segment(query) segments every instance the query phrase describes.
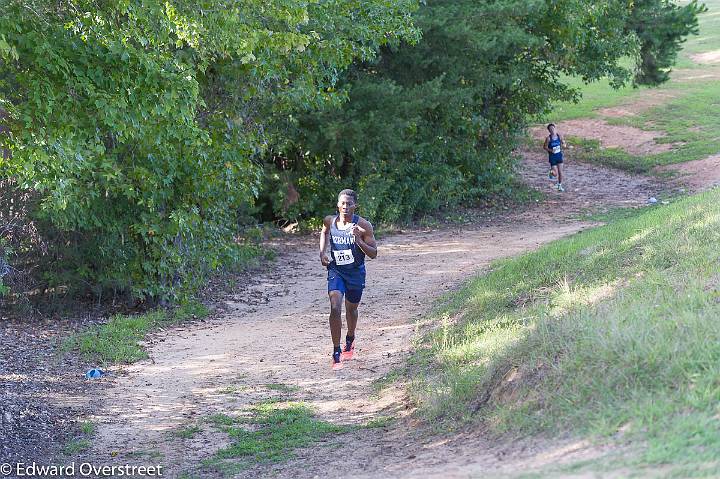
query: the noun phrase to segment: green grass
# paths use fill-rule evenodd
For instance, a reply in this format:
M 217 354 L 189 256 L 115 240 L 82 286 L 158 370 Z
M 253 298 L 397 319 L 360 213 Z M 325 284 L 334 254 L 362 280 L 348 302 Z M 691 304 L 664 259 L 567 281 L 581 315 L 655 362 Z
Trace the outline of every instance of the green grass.
M 108 322 L 68 338 L 65 343 L 65 349 L 75 349 L 88 359 L 96 360 L 103 364 L 118 363 L 130 363 L 147 358 L 147 353 L 139 343 L 150 330 L 167 322 L 168 318 L 166 311 L 158 310 L 135 316 L 117 315 L 110 318 Z
M 716 114 L 719 104 L 720 82 L 701 78 L 703 74 L 711 73 L 717 75 L 720 71 L 720 65 L 700 65 L 689 59 L 693 54 L 720 50 L 720 0 L 711 0 L 704 2 L 710 11 L 700 16 L 700 35 L 688 37 L 675 68 L 685 70 L 672 75 L 669 83 L 650 89 L 645 87 L 613 89 L 607 80 L 586 84 L 576 78 L 566 78 L 567 84 L 582 91 L 582 100 L 578 103 L 558 103 L 548 118 L 560 122 L 573 119 L 597 117 L 599 109 L 630 103 L 652 90 L 667 93 L 668 99 L 658 106 L 649 109 L 638 115 L 609 119 L 610 123 L 634 126 L 642 129 L 668 133 L 659 142 L 679 144 L 672 151 L 643 157 L 634 157 L 617 150 L 604 151 L 592 161 L 636 172 L 647 172 L 655 166 L 689 161 L 703 158 L 720 152 L 720 117 Z M 688 71 L 699 77 L 692 80 L 687 79 Z
M 644 213 L 646 210 L 641 207 L 612 207 L 602 211 L 597 211 L 593 209 L 588 209 L 584 215 L 578 215 L 577 220 L 590 221 L 604 223 L 611 223 L 617 221 L 634 217 Z M 658 200 L 668 202 L 667 200 Z M 658 204 L 663 206 L 663 203 Z
M 239 394 L 243 391 L 247 389 L 246 386 L 243 386 L 231 385 L 229 386 L 228 386 L 218 390 L 218 393 L 223 394 L 234 395 Z
M 289 385 L 281 383 L 268 383 L 263 386 L 267 389 L 283 393 L 290 393 L 299 392 L 300 388 L 294 385 Z
M 568 102 L 560 102 L 555 105 L 553 112 L 543 120 L 550 121 L 565 121 L 580 118 L 588 118 L 597 116 L 596 110 L 620 105 L 629 101 L 646 91 L 646 87 L 633 88 L 632 86 L 627 86 L 617 89 L 613 88 L 607 79 L 600 80 L 586 85 L 580 78 L 565 77 L 565 84 L 582 92 L 582 98 L 578 103 Z
M 81 431 L 83 434 L 92 435 L 95 431 L 95 426 L 92 422 L 88 421 L 85 421 L 81 423 L 81 428 L 80 426 Z
M 206 317 L 211 313 L 207 306 L 197 301 L 189 301 L 180 305 L 172 311 L 173 320 L 176 322 L 181 322 L 193 319 L 198 319 Z
M 390 426 L 396 419 L 392 417 L 388 416 L 379 416 L 372 419 L 367 422 L 364 427 L 369 429 L 378 428 L 385 428 Z
M 115 363 L 131 363 L 148 358 L 147 353 L 140 343 L 149 332 L 159 327 L 166 326 L 193 318 L 205 317 L 210 312 L 204 305 L 190 302 L 171 312 L 159 309 L 139 315 L 114 315 L 104 324 L 92 327 L 71 336 L 64 341 L 63 351 L 76 350 L 88 359 L 93 360 L 105 365 Z
M 302 403 L 287 403 L 265 402 L 252 407 L 248 416 L 235 418 L 222 414 L 211 416 L 208 420 L 227 432 L 233 443 L 229 446 L 220 450 L 209 460 L 205 461 L 205 466 L 222 471 L 236 472 L 254 464 L 265 463 L 276 463 L 293 458 L 295 449 L 312 445 L 332 434 L 346 432 L 348 428 L 335 425 L 316 419 L 311 409 Z
M 568 120 L 580 118 L 588 118 L 597 116 L 596 110 L 620 105 L 629 102 L 648 91 L 648 87 L 633 88 L 629 86 L 615 90 L 606 79 L 588 84 L 584 84 L 580 78 L 566 77 L 565 81 L 569 86 L 579 89 L 582 93 L 582 99 L 579 103 L 565 102 L 558 103 L 550 118 L 560 120 Z M 699 69 L 718 68 L 717 66 L 698 64 L 691 60 L 691 55 L 695 54 L 720 50 L 720 0 L 707 0 L 703 2 L 710 10 L 699 18 L 700 35 L 690 36 L 684 44 L 674 69 Z M 663 85 L 659 89 L 682 89 L 687 85 L 672 80 L 667 85 Z M 630 67 L 630 60 L 625 60 L 623 66 Z
M 173 435 L 182 439 L 190 439 L 192 438 L 203 430 L 197 425 L 187 425 L 189 426 L 182 427 L 175 431 L 173 431 Z
M 572 137 L 567 140 L 576 147 L 573 153 L 574 158 L 637 173 L 647 173 L 657 166 L 679 163 L 701 159 L 720 153 L 720 116 L 716 113 L 720 105 L 720 81 L 708 83 L 684 84 L 683 93 L 661 105 L 649 109 L 637 115 L 608 119 L 610 124 L 626 125 L 646 130 L 657 131 L 659 135 L 657 143 L 674 143 L 673 150 L 666 152 L 640 156 L 632 155 L 619 148 L 600 148 L 598 141 Z
M 612 120 L 611 123 L 622 124 L 665 132 L 665 136 L 656 140 L 660 143 L 673 143 L 678 144 L 671 151 L 643 157 L 641 163 L 647 170 L 653 166 L 684 162 L 703 158 L 720 152 L 720 116 L 717 111 L 720 106 L 720 82 L 713 82 L 685 85 L 683 95 L 633 117 L 625 117 Z
M 690 56 L 695 54 L 720 50 L 720 0 L 704 0 L 703 3 L 708 7 L 708 11 L 699 17 L 700 35 L 689 37 L 683 46 L 683 51 L 681 52 L 677 66 L 680 68 L 692 68 L 698 65 L 690 60 Z
M 567 432 L 612 441 L 622 428 L 624 441 L 645 444 L 632 467 L 670 463 L 691 469 L 705 467 L 720 457 L 720 317 L 720 189 L 645 211 L 553 243 L 536 252 L 496 263 L 490 272 L 469 282 L 461 291 L 449 297 L 435 322 L 443 325 L 421 338 L 411 364 L 412 390 L 426 418 L 449 426 L 464 421 L 481 421 L 498 434 L 558 433 Z
M 87 439 L 73 439 L 66 444 L 63 450 L 65 455 L 72 455 L 88 450 L 91 446 L 91 442 Z
M 219 428 L 223 429 L 229 427 L 233 425 L 237 422 L 237 419 L 225 414 L 219 413 L 210 416 L 206 419 L 209 423 Z
M 576 137 L 568 137 L 567 140 L 573 147 L 572 159 L 608 166 L 636 173 L 646 173 L 656 164 L 646 157 L 636 156 L 630 154 L 619 148 L 601 148 L 598 140 L 588 139 Z
M 66 455 L 73 455 L 85 451 L 91 447 L 91 442 L 89 438 L 85 437 L 76 437 L 66 443 L 63 449 L 63 453 Z M 84 421 L 80 423 L 79 432 L 85 436 L 92 436 L 95 431 L 95 425 L 90 421 Z

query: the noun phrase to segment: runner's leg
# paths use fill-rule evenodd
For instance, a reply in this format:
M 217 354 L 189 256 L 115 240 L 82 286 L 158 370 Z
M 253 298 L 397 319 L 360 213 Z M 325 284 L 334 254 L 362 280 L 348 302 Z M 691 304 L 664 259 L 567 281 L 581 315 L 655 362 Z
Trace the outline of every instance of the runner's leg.
M 562 163 L 558 163 L 555 168 L 556 168 L 556 172 L 559 185 L 560 184 L 562 183 Z
M 343 297 L 343 292 L 336 290 L 332 290 L 328 293 L 330 301 L 330 312 L 329 321 L 333 346 L 337 348 L 340 346 L 342 322 L 341 320 L 341 316 Z
M 347 336 L 354 337 L 358 319 L 358 309 L 359 303 L 355 303 L 349 302 L 346 298 L 345 303 L 345 311 L 347 326 Z

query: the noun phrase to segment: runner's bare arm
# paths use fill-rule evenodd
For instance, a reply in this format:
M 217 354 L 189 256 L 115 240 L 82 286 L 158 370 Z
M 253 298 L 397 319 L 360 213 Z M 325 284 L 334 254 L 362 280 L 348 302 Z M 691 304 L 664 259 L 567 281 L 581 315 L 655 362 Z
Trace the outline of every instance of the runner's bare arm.
M 328 255 L 328 251 L 329 235 L 330 227 L 333 217 L 331 216 L 326 216 L 323 221 L 323 225 L 320 234 L 320 240 L 319 244 L 320 250 L 320 259 L 323 266 L 327 266 L 330 262 L 330 259 Z
M 558 134 L 558 136 L 561 141 L 562 148 L 565 149 L 567 148 L 567 145 L 564 139 L 565 138 Z
M 360 218 L 357 225 L 353 226 L 353 233 L 356 238 L 356 243 L 369 258 L 374 259 L 377 257 L 377 244 L 374 235 L 374 228 L 370 222 L 362 218 Z
M 546 137 L 543 145 L 543 149 L 549 153 L 552 153 L 552 151 L 549 147 L 549 137 Z

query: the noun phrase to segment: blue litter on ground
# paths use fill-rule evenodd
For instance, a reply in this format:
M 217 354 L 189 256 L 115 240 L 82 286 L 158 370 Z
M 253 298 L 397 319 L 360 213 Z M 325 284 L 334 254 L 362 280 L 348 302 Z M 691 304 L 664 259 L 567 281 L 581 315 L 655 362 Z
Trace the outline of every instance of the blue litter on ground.
M 89 379 L 102 377 L 102 376 L 106 374 L 105 372 L 98 368 L 93 368 L 86 372 L 85 377 Z

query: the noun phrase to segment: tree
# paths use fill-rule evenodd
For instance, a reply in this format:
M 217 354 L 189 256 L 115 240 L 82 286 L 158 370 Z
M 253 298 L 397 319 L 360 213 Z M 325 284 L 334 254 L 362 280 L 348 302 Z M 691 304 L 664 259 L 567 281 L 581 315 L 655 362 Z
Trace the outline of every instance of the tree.
M 359 62 L 345 74 L 339 86 L 350 99 L 343 104 L 299 112 L 291 140 L 275 146 L 267 166 L 264 212 L 297 219 L 322 215 L 338 188 L 354 185 L 360 190 L 363 213 L 378 221 L 393 221 L 444 206 L 465 203 L 505 188 L 512 176 L 513 150 L 529 119 L 548 112 L 554 101 L 575 99 L 579 94 L 564 83 L 565 76 L 578 76 L 589 82 L 606 77 L 618 86 L 633 80 L 646 83 L 663 81 L 662 69 L 675 59 L 670 53 L 695 28 L 700 7 L 694 2 L 680 8 L 667 1 L 630 2 L 623 0 L 582 1 L 578 0 L 499 0 L 484 2 L 468 0 L 427 0 L 413 17 L 423 36 L 419 43 L 384 47 L 377 61 Z M 621 59 L 628 57 L 638 59 L 637 71 L 622 67 Z M 653 28 L 639 20 L 659 8 Z M 302 201 L 287 201 L 287 191 L 295 192 Z
M 311 3 L 299 0 L 199 1 L 180 0 L 166 2 L 73 0 L 61 3 L 48 0 L 8 0 L 0 13 L 0 108 L 7 110 L 9 134 L 0 140 L 12 155 L 0 163 L 2 175 L 14 177 L 22 188 L 35 190 L 42 199 L 36 215 L 63 265 L 50 271 L 52 282 L 78 284 L 82 279 L 98 292 L 105 288 L 133 291 L 136 296 L 154 299 L 173 298 L 180 288 L 202 280 L 206 272 L 232 261 L 236 252 L 237 210 L 253 202 L 263 173 L 256 160 L 274 132 L 280 132 L 289 110 L 314 107 L 338 100 L 331 88 L 339 72 L 355 59 L 370 60 L 379 46 L 395 39 L 411 39 L 414 33 L 408 17 L 414 2 L 330 0 Z
M 670 71 L 676 60 L 682 44 L 689 34 L 698 34 L 698 26 L 697 15 L 708 10 L 704 5 L 700 5 L 694 0 L 681 7 L 670 0 L 638 0 L 633 3 L 632 13 L 628 25 L 628 30 L 636 35 L 640 43 L 640 53 L 635 80 L 639 84 L 655 85 L 660 84 L 668 80 Z

